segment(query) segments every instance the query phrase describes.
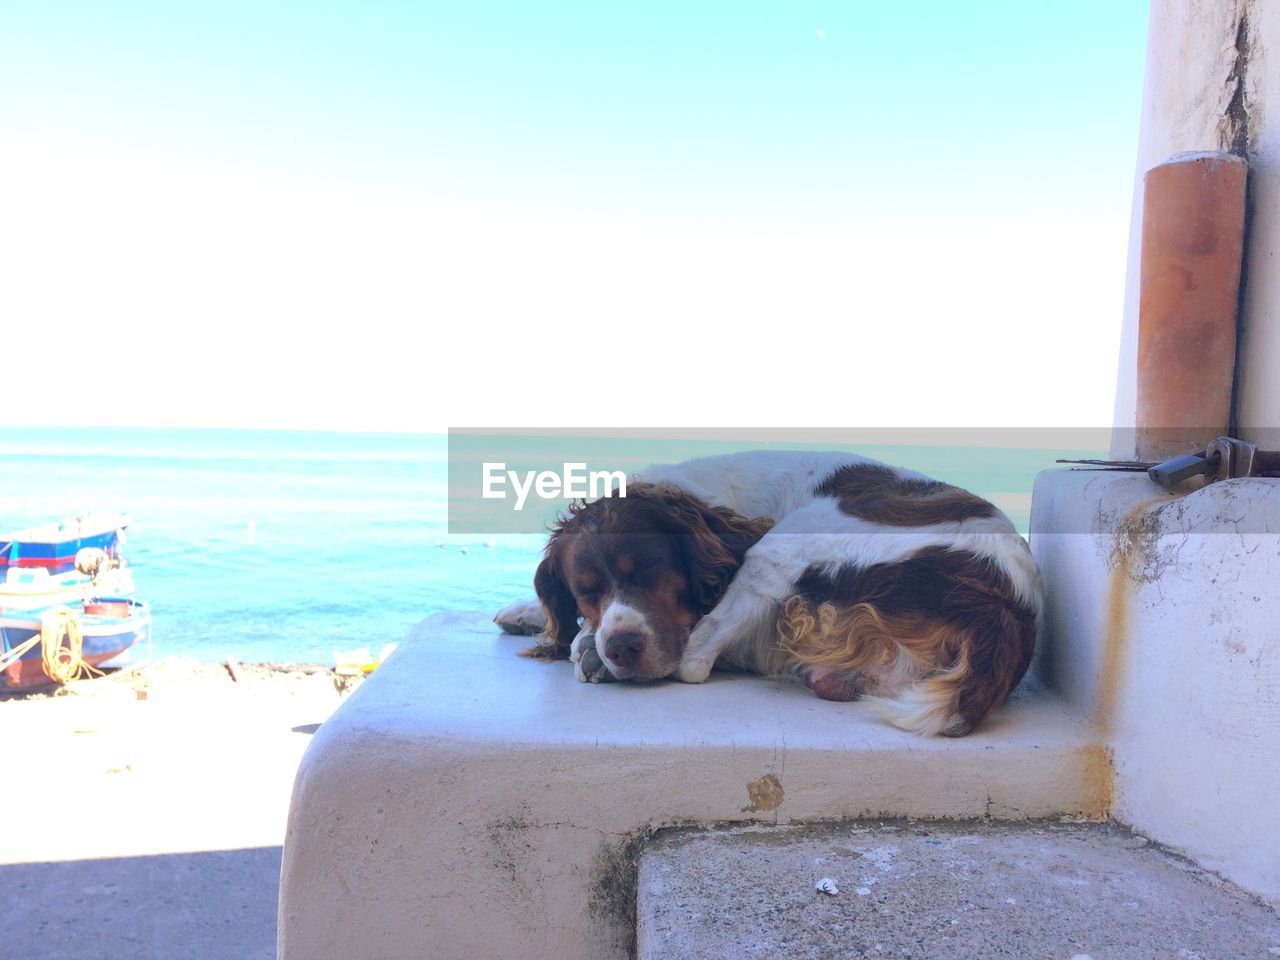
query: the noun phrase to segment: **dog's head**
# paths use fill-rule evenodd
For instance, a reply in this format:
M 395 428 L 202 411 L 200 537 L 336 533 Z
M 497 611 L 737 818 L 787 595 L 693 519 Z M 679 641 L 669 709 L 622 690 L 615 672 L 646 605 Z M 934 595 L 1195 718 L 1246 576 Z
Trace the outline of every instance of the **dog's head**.
M 554 528 L 535 578 L 535 587 L 548 619 L 547 634 L 559 649 L 566 649 L 579 631 L 578 617 L 594 628 L 597 653 L 617 679 L 646 680 L 668 676 L 678 668 L 691 628 L 718 602 L 750 548 L 772 525 L 768 519 L 748 519 L 726 508 L 715 507 L 672 486 L 631 483 L 625 497 L 606 497 L 587 504 L 576 503 Z

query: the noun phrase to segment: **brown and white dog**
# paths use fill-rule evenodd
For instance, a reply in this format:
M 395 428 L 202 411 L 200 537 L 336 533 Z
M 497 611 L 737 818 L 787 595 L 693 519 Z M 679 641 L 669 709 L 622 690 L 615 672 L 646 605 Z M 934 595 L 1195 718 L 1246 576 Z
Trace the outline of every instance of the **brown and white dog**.
M 627 485 L 626 495 L 577 504 L 554 528 L 534 580 L 539 603 L 512 604 L 494 619 L 509 632 L 544 631 L 531 656 L 574 659 L 578 680 L 651 680 L 672 676 L 695 684 L 706 680 L 713 666 L 798 678 L 826 700 L 868 699 L 891 724 L 922 735 L 964 736 L 1005 700 L 1024 674 L 1031 659 L 1042 602 L 1042 583 L 1026 542 L 994 505 L 962 489 L 861 457 L 837 453 L 751 452 L 646 468 Z

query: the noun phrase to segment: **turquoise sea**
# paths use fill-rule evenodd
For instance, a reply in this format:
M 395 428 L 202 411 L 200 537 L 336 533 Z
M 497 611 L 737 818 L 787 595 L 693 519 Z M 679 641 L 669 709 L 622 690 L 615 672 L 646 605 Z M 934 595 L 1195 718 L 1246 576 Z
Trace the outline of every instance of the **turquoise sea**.
M 243 661 L 332 661 L 332 650 L 366 646 L 375 652 L 428 613 L 448 608 L 489 609 L 529 593 L 540 537 L 502 536 L 487 548 L 484 537 L 449 537 L 446 532 L 446 446 L 444 436 L 217 430 L 0 429 L 0 532 L 85 512 L 125 512 L 132 520 L 125 549 L 140 597 L 153 606 L 154 655 L 182 654 L 217 661 L 232 653 Z
M 4 428 L 0 431 L 0 533 L 86 512 L 124 512 L 132 518 L 125 554 L 133 568 L 138 597 L 153 605 L 155 656 L 184 655 L 217 661 L 232 653 L 243 661 L 332 661 L 334 649 L 381 646 L 401 638 L 417 620 L 445 608 L 490 610 L 531 593 L 532 574 L 542 547 L 540 535 L 447 533 L 447 437 L 443 436 L 229 430 Z M 1025 530 L 1033 476 L 1056 455 L 1043 451 L 901 447 L 859 451 L 919 469 L 991 497 Z

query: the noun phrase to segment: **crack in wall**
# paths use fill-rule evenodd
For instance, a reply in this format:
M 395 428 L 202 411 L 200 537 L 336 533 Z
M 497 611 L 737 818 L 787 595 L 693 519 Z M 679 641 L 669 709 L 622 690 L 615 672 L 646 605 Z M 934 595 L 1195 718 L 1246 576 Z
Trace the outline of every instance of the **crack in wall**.
M 1237 7 L 1236 33 L 1234 43 L 1236 55 L 1226 82 L 1231 88 L 1231 95 L 1219 124 L 1220 149 L 1248 159 L 1252 138 L 1250 108 L 1247 88 L 1251 49 L 1250 22 L 1249 15 L 1251 3 L 1246 0 Z
M 1248 160 L 1254 139 L 1252 108 L 1247 89 L 1252 48 L 1252 38 L 1250 30 L 1250 13 L 1254 0 L 1238 0 L 1234 45 L 1236 53 L 1227 81 L 1232 93 L 1219 123 L 1220 148 Z M 1247 176 L 1246 186 L 1243 246 L 1236 312 L 1236 355 L 1232 383 L 1228 430 L 1231 435 L 1239 436 L 1241 431 L 1239 413 L 1246 332 L 1245 309 L 1254 196 L 1253 177 Z

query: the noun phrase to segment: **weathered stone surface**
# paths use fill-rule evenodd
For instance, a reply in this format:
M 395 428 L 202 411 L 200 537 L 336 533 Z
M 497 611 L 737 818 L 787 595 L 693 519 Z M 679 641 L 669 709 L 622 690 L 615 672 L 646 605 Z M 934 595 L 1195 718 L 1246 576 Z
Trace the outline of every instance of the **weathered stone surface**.
M 641 858 L 638 927 L 640 960 L 711 960 L 785 957 L 789 960 L 890 957 L 918 960 L 970 958 L 1133 960 L 1172 957 L 1226 960 L 1280 956 L 1280 919 L 1272 908 L 1212 874 L 1117 826 L 1048 822 L 1017 824 L 922 821 L 674 832 L 657 840 Z M 836 880 L 840 892 L 834 897 L 817 891 L 814 883 L 826 876 Z
M 1275 641 L 1280 606 L 1280 481 L 1264 478 L 1232 478 L 1171 498 L 1141 473 L 1054 470 L 1040 473 L 1035 486 L 1031 546 L 1046 582 L 1045 637 L 1036 672 L 1071 703 L 1087 712 L 1114 760 L 1112 816 L 1260 895 L 1280 900 L 1280 830 L 1258 830 L 1257 812 L 1280 808 L 1280 645 Z
M 538 663 L 515 655 L 530 640 L 502 635 L 484 614 L 446 614 L 427 620 L 318 732 L 296 780 L 282 870 L 279 956 L 284 960 L 345 960 L 431 957 L 600 959 L 629 957 L 634 935 L 636 855 L 654 829 L 671 826 L 885 816 L 1030 818 L 1066 813 L 1102 814 L 1109 801 L 1106 753 L 1090 725 L 1052 696 L 1024 692 L 969 737 L 921 739 L 876 721 L 861 704 L 824 702 L 802 687 L 749 676 L 717 674 L 705 685 L 576 683 L 570 663 Z

